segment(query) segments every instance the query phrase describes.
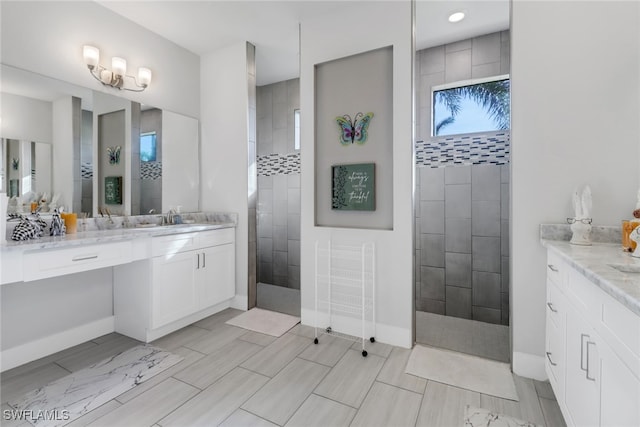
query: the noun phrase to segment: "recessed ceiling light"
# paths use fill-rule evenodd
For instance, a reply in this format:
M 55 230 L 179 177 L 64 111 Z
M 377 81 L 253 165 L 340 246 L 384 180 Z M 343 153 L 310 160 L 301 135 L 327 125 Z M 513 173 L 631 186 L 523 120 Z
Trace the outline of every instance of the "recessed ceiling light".
M 450 21 L 448 22 L 455 23 L 460 21 L 465 18 L 465 13 L 460 11 L 461 12 L 455 12 L 450 15 L 448 19 Z

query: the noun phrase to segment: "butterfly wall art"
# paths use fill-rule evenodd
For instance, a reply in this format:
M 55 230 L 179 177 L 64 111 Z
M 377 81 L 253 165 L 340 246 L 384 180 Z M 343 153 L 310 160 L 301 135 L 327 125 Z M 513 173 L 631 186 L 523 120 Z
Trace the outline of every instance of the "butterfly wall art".
M 119 164 L 120 162 L 120 157 L 121 147 L 119 146 L 112 146 L 114 147 L 109 147 L 107 148 L 107 152 L 109 156 L 109 163 L 112 164 Z
M 366 142 L 368 136 L 367 132 L 369 124 L 374 114 L 371 112 L 365 114 L 358 112 L 353 119 L 349 115 L 345 115 L 335 118 L 340 128 L 341 133 L 340 138 L 340 143 L 343 145 L 347 145 L 355 143 L 362 145 Z

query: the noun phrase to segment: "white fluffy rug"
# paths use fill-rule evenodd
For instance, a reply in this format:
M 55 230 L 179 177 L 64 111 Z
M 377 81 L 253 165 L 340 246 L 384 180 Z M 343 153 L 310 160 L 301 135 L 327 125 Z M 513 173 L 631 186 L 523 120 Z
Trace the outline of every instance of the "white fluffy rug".
M 413 349 L 406 368 L 406 373 L 453 386 L 493 396 L 518 401 L 518 397 L 513 377 L 508 364 L 450 351 L 416 345 Z
M 227 321 L 226 324 L 277 337 L 282 335 L 300 322 L 300 318 L 289 315 L 257 308 L 252 309 L 237 316 Z
M 467 405 L 466 407 L 464 423 L 464 427 L 539 427 L 535 424 L 502 414 L 496 413 L 483 408 L 478 408 Z

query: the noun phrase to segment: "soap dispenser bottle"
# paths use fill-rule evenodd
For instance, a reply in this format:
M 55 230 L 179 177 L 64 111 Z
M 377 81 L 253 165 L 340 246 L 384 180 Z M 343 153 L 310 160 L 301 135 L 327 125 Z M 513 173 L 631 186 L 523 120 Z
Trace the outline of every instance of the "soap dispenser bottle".
M 633 218 L 630 220 L 626 220 L 622 221 L 622 247 L 625 252 L 632 252 L 636 249 L 637 245 L 636 241 L 630 237 L 631 233 L 640 225 L 640 189 L 637 196 L 637 202 L 635 208 L 633 212 Z

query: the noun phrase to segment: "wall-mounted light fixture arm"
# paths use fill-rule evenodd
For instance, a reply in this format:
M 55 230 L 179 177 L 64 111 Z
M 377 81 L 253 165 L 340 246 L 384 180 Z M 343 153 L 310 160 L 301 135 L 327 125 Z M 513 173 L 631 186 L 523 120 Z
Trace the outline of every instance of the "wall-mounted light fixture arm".
M 118 57 L 113 57 L 111 70 L 99 64 L 99 50 L 93 46 L 85 45 L 83 48 L 83 54 L 85 62 L 92 76 L 103 84 L 117 89 L 138 92 L 144 91 L 148 86 L 151 80 L 152 74 L 150 69 L 142 67 L 138 69 L 138 78 L 126 74 L 126 60 Z M 125 77 L 133 81 L 133 87 L 126 85 Z

